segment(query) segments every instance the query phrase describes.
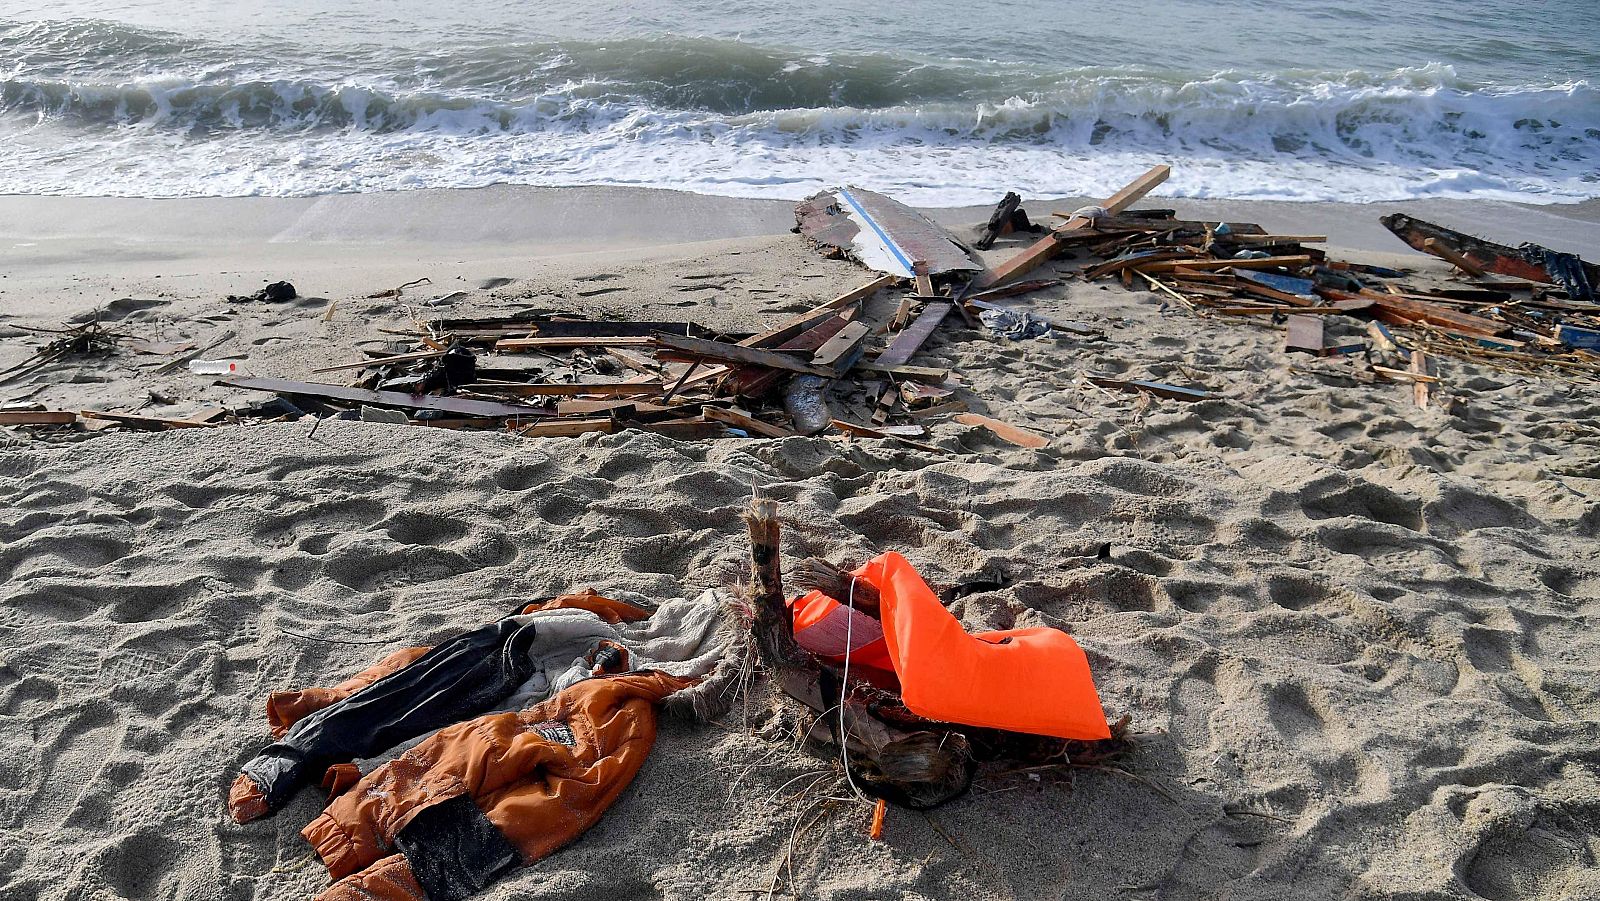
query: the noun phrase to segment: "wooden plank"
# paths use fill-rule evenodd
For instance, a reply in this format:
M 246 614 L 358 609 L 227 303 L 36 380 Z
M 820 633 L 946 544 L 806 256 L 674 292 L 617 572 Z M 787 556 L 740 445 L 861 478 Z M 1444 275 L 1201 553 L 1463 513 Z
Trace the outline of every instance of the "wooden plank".
M 647 347 L 653 345 L 653 338 L 649 336 L 579 336 L 557 337 L 511 338 L 501 339 L 495 342 L 494 349 L 498 352 L 511 352 L 568 349 L 591 347 Z
M 660 333 L 679 335 L 694 335 L 705 334 L 706 330 L 691 322 L 667 321 L 625 321 L 621 320 L 601 321 L 553 319 L 536 323 L 535 337 L 547 338 L 572 337 L 648 337 Z
M 1099 386 L 1132 392 L 1143 392 L 1166 398 L 1189 402 L 1196 402 L 1209 399 L 1213 396 L 1208 391 L 1143 380 L 1126 380 L 1106 377 L 1090 376 L 1089 381 Z
M 674 405 L 665 405 L 634 399 L 620 398 L 588 399 L 566 400 L 558 402 L 556 406 L 557 415 L 565 417 L 576 416 L 594 416 L 602 413 L 614 414 L 620 411 L 635 417 L 662 414 L 682 415 L 682 407 Z
M 1085 270 L 1081 275 L 1085 280 L 1092 281 L 1105 276 L 1119 273 L 1124 269 L 1135 267 L 1142 268 L 1145 264 L 1184 259 L 1193 259 L 1194 253 L 1188 250 L 1169 250 L 1138 253 L 1133 255 L 1118 257 Z
M 812 361 L 815 365 L 827 367 L 838 375 L 843 375 L 859 358 L 862 344 L 870 334 L 872 328 L 864 322 L 851 322 L 830 338 L 813 354 Z
M 202 409 L 184 418 L 192 422 L 205 423 L 213 423 L 230 413 L 230 408 L 219 405 L 213 405 Z
M 1414 349 L 1411 354 L 1410 371 L 1415 378 L 1413 386 L 1413 400 L 1417 407 L 1428 408 L 1431 398 L 1431 384 L 1427 379 L 1431 376 L 1430 369 L 1430 362 L 1426 354 L 1421 349 Z
M 1019 295 L 1060 285 L 1061 279 L 1039 279 L 1018 282 L 985 291 L 976 292 L 965 295 L 962 299 L 965 304 L 974 305 L 980 302 L 991 302 L 998 299 Z
M 1235 290 L 1241 290 L 1248 294 L 1266 298 L 1299 307 L 1309 307 L 1316 306 L 1319 302 L 1313 297 L 1307 297 L 1285 291 L 1263 284 L 1241 280 L 1236 286 Z
M 894 384 L 885 382 L 875 388 L 876 396 L 873 400 L 874 409 L 870 417 L 871 422 L 878 427 L 886 423 L 899 397 L 898 389 Z M 872 397 L 871 391 L 868 398 Z
M 1159 262 L 1141 266 L 1133 267 L 1143 272 L 1157 274 L 1174 271 L 1180 268 L 1188 268 L 1196 270 L 1213 270 L 1226 268 L 1239 269 L 1263 269 L 1280 267 L 1291 268 L 1303 267 L 1311 262 L 1311 256 L 1302 254 L 1254 259 L 1224 260 L 1206 259 L 1198 259 L 1182 261 Z
M 313 373 L 317 374 L 390 365 L 396 363 L 411 362 L 435 358 L 443 356 L 444 352 L 431 350 L 420 352 L 372 358 L 356 362 L 313 369 Z
M 725 424 L 700 418 L 645 422 L 628 421 L 619 423 L 620 428 L 634 428 L 668 436 L 680 440 L 700 440 L 731 437 Z
M 904 365 L 887 365 L 875 360 L 857 363 L 857 369 L 877 374 L 889 375 L 898 378 L 920 382 L 935 384 L 943 383 L 949 379 L 950 371 L 944 368 Z
M 532 407 L 461 398 L 429 395 L 413 395 L 396 391 L 381 391 L 276 378 L 231 378 L 219 380 L 216 384 L 232 388 L 311 397 L 348 403 L 409 410 L 431 410 L 465 416 L 504 418 L 521 416 L 544 417 L 551 415 L 548 411 Z
M 919 419 L 929 418 L 967 411 L 968 406 L 965 401 L 957 400 L 917 410 L 913 409 L 908 412 L 911 417 Z
M 982 271 L 973 282 L 973 287 L 981 289 L 992 287 L 1017 278 L 1037 268 L 1057 253 L 1061 245 L 1061 235 L 1094 227 L 1094 221 L 1075 216 L 993 270 Z M 1158 165 L 1130 183 L 1100 205 L 1109 217 L 1119 215 L 1135 202 L 1168 178 L 1171 167 Z
M 787 377 L 784 371 L 757 367 L 743 367 L 736 371 L 721 388 L 722 393 L 733 394 L 748 398 L 764 397 L 777 387 L 780 380 Z M 849 323 L 848 312 L 835 313 L 805 331 L 786 340 L 775 349 L 784 351 L 801 350 L 814 352 L 832 338 Z
M 611 417 L 596 417 L 587 419 L 554 420 L 535 424 L 517 430 L 518 434 L 527 437 L 572 437 L 593 432 L 612 433 L 615 429 L 615 425 Z
M 917 294 L 922 297 L 934 297 L 934 289 L 927 262 L 922 260 L 915 260 L 912 265 L 916 290 Z
M 1328 239 L 1326 235 L 1233 234 L 1219 235 L 1216 240 L 1227 243 L 1244 244 L 1277 244 L 1326 243 Z
M 626 367 L 644 375 L 657 376 L 661 369 L 660 363 L 650 356 L 621 348 L 611 347 L 606 349 L 605 353 Z
M 939 326 L 954 308 L 954 304 L 941 302 L 929 304 L 909 327 L 897 334 L 888 347 L 875 361 L 876 366 L 900 366 L 907 363 Z
M 62 425 L 74 423 L 78 417 L 77 413 L 70 411 L 19 411 L 0 411 L 0 425 Z
M 1473 277 L 1482 278 L 1487 275 L 1487 271 L 1482 267 L 1444 244 L 1438 240 L 1432 237 L 1423 239 L 1422 246 L 1423 250 L 1450 263 L 1460 270 Z
M 956 421 L 968 425 L 985 428 L 1007 442 L 1024 448 L 1035 449 L 1049 445 L 1049 438 L 1041 434 L 995 419 L 975 413 L 962 413 L 955 417 Z
M 896 441 L 927 452 L 936 453 L 950 453 L 935 446 L 916 442 L 890 432 L 843 420 L 833 419 L 830 424 L 836 429 L 848 435 Z
M 462 386 L 463 390 L 519 396 L 636 396 L 659 395 L 667 389 L 663 382 L 651 380 L 646 382 L 556 383 L 476 382 Z
M 1375 292 L 1364 291 L 1358 296 L 1371 299 L 1374 307 L 1381 314 L 1387 314 L 1385 321 L 1396 318 L 1404 321 L 1420 321 L 1460 331 L 1494 337 L 1508 330 L 1508 326 L 1498 321 L 1461 312 L 1432 302 L 1411 300 L 1403 297 Z
M 797 433 L 788 429 L 757 419 L 746 412 L 737 408 L 725 408 L 708 405 L 702 408 L 702 416 L 709 420 L 718 421 L 753 434 L 765 437 L 777 438 L 794 437 Z
M 738 342 L 740 346 L 762 348 L 775 346 L 824 321 L 841 309 L 866 299 L 880 290 L 896 283 L 898 279 L 892 275 L 883 275 L 867 283 L 806 312 L 798 315 L 772 328 Z
M 1285 352 L 1305 352 L 1320 356 L 1324 350 L 1324 320 L 1319 317 L 1295 314 L 1288 316 L 1285 343 Z
M 827 368 L 804 362 L 784 354 L 747 346 L 671 335 L 658 335 L 657 340 L 658 356 L 674 359 L 692 360 L 705 359 L 759 366 L 828 378 L 834 378 L 832 371 Z
M 182 419 L 176 419 L 106 411 L 81 410 L 78 415 L 85 419 L 103 420 L 142 428 L 159 429 L 210 428 L 217 427 L 217 423 L 198 422 Z

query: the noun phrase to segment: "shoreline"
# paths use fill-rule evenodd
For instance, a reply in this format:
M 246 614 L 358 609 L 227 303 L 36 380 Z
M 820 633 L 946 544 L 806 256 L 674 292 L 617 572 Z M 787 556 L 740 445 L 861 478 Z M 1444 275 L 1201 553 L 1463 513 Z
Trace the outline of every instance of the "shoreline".
M 266 197 L 153 199 L 0 195 L 0 303 L 8 314 L 80 311 L 129 293 L 246 294 L 268 281 L 288 279 L 312 296 L 362 295 L 424 276 L 470 280 L 503 276 L 533 261 L 607 253 L 650 259 L 673 247 L 787 235 L 794 224 L 791 201 L 733 198 L 653 188 L 544 188 L 501 186 L 288 198 Z M 1594 259 L 1600 256 L 1600 202 L 1556 207 L 1533 207 L 1497 201 L 1414 201 L 1378 204 L 1272 201 L 1195 201 L 1154 197 L 1141 206 L 1174 208 L 1182 218 L 1253 221 L 1277 232 L 1327 234 L 1330 248 L 1424 260 L 1379 225 L 1379 214 L 1400 211 L 1515 245 L 1529 240 Z M 929 215 L 962 236 L 988 217 L 988 206 L 927 209 Z M 1095 201 L 1084 197 L 1049 201 L 1025 200 L 1024 207 L 1038 220 Z

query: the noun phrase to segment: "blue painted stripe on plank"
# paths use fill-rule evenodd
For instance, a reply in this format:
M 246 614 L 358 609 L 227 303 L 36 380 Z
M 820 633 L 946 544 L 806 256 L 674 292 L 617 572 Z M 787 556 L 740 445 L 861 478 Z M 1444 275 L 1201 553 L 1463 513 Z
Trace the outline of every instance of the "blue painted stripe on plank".
M 894 256 L 905 268 L 909 276 L 914 274 L 912 263 L 883 229 L 851 194 L 846 188 L 840 187 L 839 193 L 867 223 L 882 240 Z

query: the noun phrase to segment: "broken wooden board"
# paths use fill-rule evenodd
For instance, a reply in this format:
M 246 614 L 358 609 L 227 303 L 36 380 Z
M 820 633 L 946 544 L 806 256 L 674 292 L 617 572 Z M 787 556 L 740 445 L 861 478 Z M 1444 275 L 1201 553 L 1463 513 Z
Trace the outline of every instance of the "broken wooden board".
M 240 389 L 310 397 L 340 402 L 408 410 L 428 410 L 459 415 L 491 418 L 530 417 L 548 417 L 549 411 L 532 407 L 453 397 L 426 395 L 413 395 L 396 391 L 382 391 L 335 385 L 303 382 L 278 378 L 231 378 L 220 380 L 215 384 Z
M 1467 275 L 1479 278 L 1487 276 L 1487 271 L 1480 265 L 1442 243 L 1437 238 L 1424 238 L 1421 249 L 1450 263 Z
M 1090 376 L 1089 381 L 1096 385 L 1131 392 L 1142 392 L 1165 398 L 1189 402 L 1196 402 L 1211 399 L 1213 394 L 1205 390 L 1183 387 L 1164 383 L 1142 380 L 1126 380 L 1106 377 Z
M 973 305 L 982 302 L 990 302 L 1008 297 L 1015 296 L 1060 285 L 1061 279 L 1038 279 L 1034 280 L 1016 282 L 996 288 L 964 295 L 962 299 L 964 304 Z
M 1007 442 L 1024 448 L 1035 449 L 1049 445 L 1049 438 L 1043 435 L 996 419 L 974 413 L 963 413 L 955 416 L 956 421 L 967 425 L 985 428 Z
M 942 448 L 914 441 L 886 430 L 867 426 L 843 420 L 833 419 L 830 425 L 849 436 L 864 437 L 896 441 L 921 450 L 933 453 L 950 453 Z
M 752 434 L 764 437 L 778 438 L 793 437 L 796 433 L 788 429 L 757 419 L 746 412 L 736 408 L 725 408 L 708 405 L 702 408 L 702 416 L 706 419 L 721 422 Z
M 644 382 L 561 383 L 475 382 L 462 386 L 462 390 L 515 396 L 602 396 L 617 397 L 659 395 L 665 391 L 666 384 L 653 380 Z
M 766 348 L 778 345 L 836 315 L 839 310 L 865 300 L 878 291 L 895 283 L 898 279 L 891 275 L 884 275 L 774 327 L 738 342 L 741 346 Z
M 1321 317 L 1297 314 L 1288 316 L 1285 343 L 1285 352 L 1304 352 L 1320 356 L 1324 353 L 1324 321 Z
M 862 351 L 862 344 L 871 332 L 871 326 L 862 322 L 851 322 L 826 341 L 813 355 L 812 362 L 816 365 L 826 367 L 837 376 L 842 376 L 858 361 Z
M 886 196 L 854 186 L 844 186 L 819 193 L 802 202 L 795 211 L 799 231 L 818 245 L 835 248 L 870 269 L 908 279 L 915 278 L 914 261 L 925 261 L 930 275 L 967 271 L 980 271 L 983 267 L 971 258 L 953 235 L 920 213 Z
M 835 377 L 830 369 L 803 362 L 785 354 L 741 345 L 670 335 L 657 335 L 658 357 L 688 361 L 711 360 L 752 365 L 829 378 Z
M 603 336 L 538 337 L 530 338 L 511 338 L 501 339 L 495 342 L 494 349 L 502 353 L 525 351 L 560 350 L 593 347 L 618 348 L 651 346 L 654 340 L 648 336 L 632 336 L 609 335 Z
M 1545 284 L 1554 283 L 1542 265 L 1530 262 L 1515 248 L 1481 239 L 1432 223 L 1401 214 L 1391 214 L 1380 217 L 1380 222 L 1400 239 L 1418 251 L 1429 252 L 1425 243 L 1431 239 L 1440 247 L 1446 248 L 1489 272 Z M 1600 284 L 1600 265 L 1584 262 L 1583 267 L 1590 284 Z
M 875 364 L 880 367 L 890 367 L 904 365 L 921 347 L 954 308 L 953 303 L 930 303 L 910 326 L 896 335 L 886 350 L 875 359 Z
M 40 410 L 36 411 L 16 410 L 0 411 L 0 425 L 64 425 L 74 423 L 78 418 L 77 413 L 70 411 L 58 411 Z
M 634 428 L 668 436 L 680 440 L 701 440 L 732 437 L 725 424 L 700 418 L 646 422 L 618 421 L 618 429 Z
M 1092 281 L 1108 275 L 1116 274 L 1127 268 L 1142 268 L 1147 265 L 1159 262 L 1194 258 L 1194 252 L 1189 250 L 1145 250 L 1118 257 L 1084 270 L 1081 275 L 1085 281 Z
M 401 363 L 413 362 L 441 357 L 446 352 L 431 350 L 420 352 L 370 358 L 362 361 L 319 368 L 311 370 L 315 374 L 384 366 Z
M 1038 267 L 1055 255 L 1061 248 L 1063 235 L 1094 228 L 1097 220 L 1075 216 L 993 270 L 984 270 L 973 282 L 973 288 L 983 289 L 992 287 L 1017 278 Z M 1117 216 L 1165 180 L 1170 175 L 1170 166 L 1157 165 L 1113 195 L 1100 205 L 1106 216 Z
M 535 337 L 547 338 L 556 337 L 647 337 L 659 333 L 710 337 L 712 333 L 692 322 L 666 322 L 599 321 L 554 319 L 537 323 Z
M 1183 268 L 1201 271 L 1229 268 L 1236 271 L 1283 267 L 1292 269 L 1309 265 L 1312 258 L 1308 255 L 1301 254 L 1253 259 L 1196 259 L 1159 262 L 1133 267 L 1142 272 L 1156 274 L 1171 272 Z
M 784 376 L 784 371 L 757 367 L 741 367 L 722 386 L 722 392 L 748 398 L 759 398 L 772 392 Z M 786 351 L 816 351 L 850 323 L 846 313 L 828 311 L 828 317 L 778 345 L 776 349 Z
M 863 371 L 908 380 L 932 384 L 941 384 L 949 380 L 950 370 L 942 368 L 907 365 L 886 365 L 876 360 L 858 363 L 856 368 Z
M 84 419 L 104 420 L 127 426 L 155 430 L 216 427 L 218 423 L 200 422 L 183 419 L 175 419 L 109 411 L 81 410 L 78 415 Z
M 1432 371 L 1432 362 L 1422 350 L 1417 349 L 1412 351 L 1410 363 L 1410 372 L 1415 378 L 1413 386 L 1413 400 L 1417 407 L 1428 408 L 1431 398 L 1431 381 L 1438 381 Z
M 519 434 L 526 437 L 572 437 L 594 432 L 605 433 L 612 433 L 616 427 L 611 417 L 591 417 L 593 418 L 562 420 L 539 423 L 516 430 Z
M 1373 300 L 1372 308 L 1379 319 L 1390 324 L 1409 325 L 1421 322 L 1457 331 L 1485 337 L 1496 337 L 1508 331 L 1509 327 L 1501 322 L 1461 312 L 1437 303 L 1412 300 L 1398 296 L 1365 291 L 1359 296 Z

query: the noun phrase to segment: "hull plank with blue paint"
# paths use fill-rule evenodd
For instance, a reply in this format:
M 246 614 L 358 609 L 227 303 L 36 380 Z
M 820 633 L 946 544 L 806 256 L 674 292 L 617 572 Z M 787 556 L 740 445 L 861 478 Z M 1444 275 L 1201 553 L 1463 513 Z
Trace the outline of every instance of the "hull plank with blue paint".
M 972 258 L 952 234 L 917 211 L 887 196 L 853 186 L 845 186 L 818 193 L 795 208 L 798 230 L 823 248 L 833 248 L 870 269 L 908 279 L 914 277 L 913 264 L 918 261 L 926 262 L 931 276 L 962 271 L 981 271 L 983 267 Z

